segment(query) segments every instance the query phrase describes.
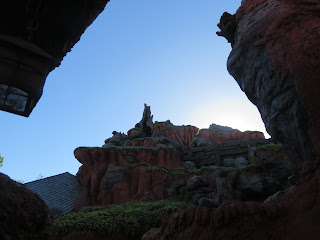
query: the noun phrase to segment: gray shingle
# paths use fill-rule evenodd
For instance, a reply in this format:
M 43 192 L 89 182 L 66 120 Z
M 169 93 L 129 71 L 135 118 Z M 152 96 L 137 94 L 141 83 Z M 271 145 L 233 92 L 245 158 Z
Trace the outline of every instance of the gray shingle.
M 46 203 L 52 212 L 55 218 L 59 217 L 73 210 L 75 202 L 81 193 L 82 189 L 81 185 L 77 177 L 67 172 L 42 179 L 26 183 L 25 184 L 26 187 L 35 193 L 37 193 Z

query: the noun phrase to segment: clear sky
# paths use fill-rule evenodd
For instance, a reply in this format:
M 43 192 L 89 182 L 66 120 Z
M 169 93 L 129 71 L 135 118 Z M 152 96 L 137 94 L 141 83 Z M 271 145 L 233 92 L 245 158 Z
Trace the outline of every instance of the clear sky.
M 200 128 L 208 128 L 211 123 L 230 126 L 242 130 L 260 130 L 266 134 L 264 126 L 257 108 L 249 102 L 235 81 L 227 72 L 226 63 L 231 47 L 224 38 L 219 37 L 214 33 L 218 30 L 217 25 L 223 12 L 227 11 L 233 14 L 240 5 L 240 0 L 215 1 L 211 0 L 192 1 L 188 0 L 110 0 L 105 9 L 83 35 L 81 39 L 65 57 L 60 67 L 51 72 L 47 79 L 42 97 L 28 119 L 27 118 L 0 111 L 1 130 L 0 151 L 5 160 L 0 171 L 8 175 L 13 179 L 26 182 L 36 180 L 40 174 L 45 177 L 66 172 L 76 174 L 81 164 L 73 156 L 74 149 L 80 146 L 102 146 L 105 139 L 111 137 L 114 130 L 126 132 L 141 120 L 144 103 L 149 104 L 155 121 L 164 121 L 169 119 L 176 125 L 194 125 Z

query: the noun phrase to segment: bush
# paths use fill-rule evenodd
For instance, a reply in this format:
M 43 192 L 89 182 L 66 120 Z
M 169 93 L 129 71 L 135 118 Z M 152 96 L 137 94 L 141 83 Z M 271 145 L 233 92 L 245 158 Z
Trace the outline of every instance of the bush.
M 104 207 L 86 207 L 76 213 L 68 214 L 59 218 L 54 221 L 52 229 L 52 235 L 55 237 L 62 237 L 73 231 L 91 231 L 103 235 L 115 233 L 124 233 L 128 238 L 137 239 L 142 234 L 150 228 L 159 226 L 161 224 L 162 216 L 169 214 L 188 207 L 188 203 L 182 201 L 172 200 L 160 200 L 162 201 L 146 202 L 130 202 L 119 205 L 112 205 Z
M 282 144 L 265 144 L 267 145 L 263 145 L 259 147 L 255 150 L 255 153 L 261 151 L 270 151 L 279 153 L 280 152 L 284 151 L 284 148 Z

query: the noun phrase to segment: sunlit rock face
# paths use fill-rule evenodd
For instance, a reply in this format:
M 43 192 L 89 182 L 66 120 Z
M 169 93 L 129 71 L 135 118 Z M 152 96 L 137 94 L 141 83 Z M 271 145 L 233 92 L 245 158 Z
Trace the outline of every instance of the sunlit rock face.
M 319 18 L 320 8 L 319 1 L 312 0 L 302 1 L 280 1 L 276 0 L 262 1 L 247 0 L 243 2 L 235 15 L 224 14 L 219 25 L 221 29 L 220 35 L 224 35 L 233 46 L 227 64 L 229 73 L 234 77 L 247 96 L 258 108 L 268 131 L 272 137 L 299 153 L 303 160 L 309 160 L 320 154 L 320 74 L 320 22 Z

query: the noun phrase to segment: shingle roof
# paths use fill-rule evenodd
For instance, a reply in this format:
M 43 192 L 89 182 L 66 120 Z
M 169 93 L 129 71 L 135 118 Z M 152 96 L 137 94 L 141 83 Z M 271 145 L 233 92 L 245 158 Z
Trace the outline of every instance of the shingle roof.
M 67 172 L 42 179 L 26 183 L 25 184 L 26 187 L 35 193 L 37 193 L 46 203 L 52 212 L 55 218 L 59 217 L 73 210 L 74 208 L 74 204 L 77 199 L 82 191 L 81 185 L 77 177 Z

